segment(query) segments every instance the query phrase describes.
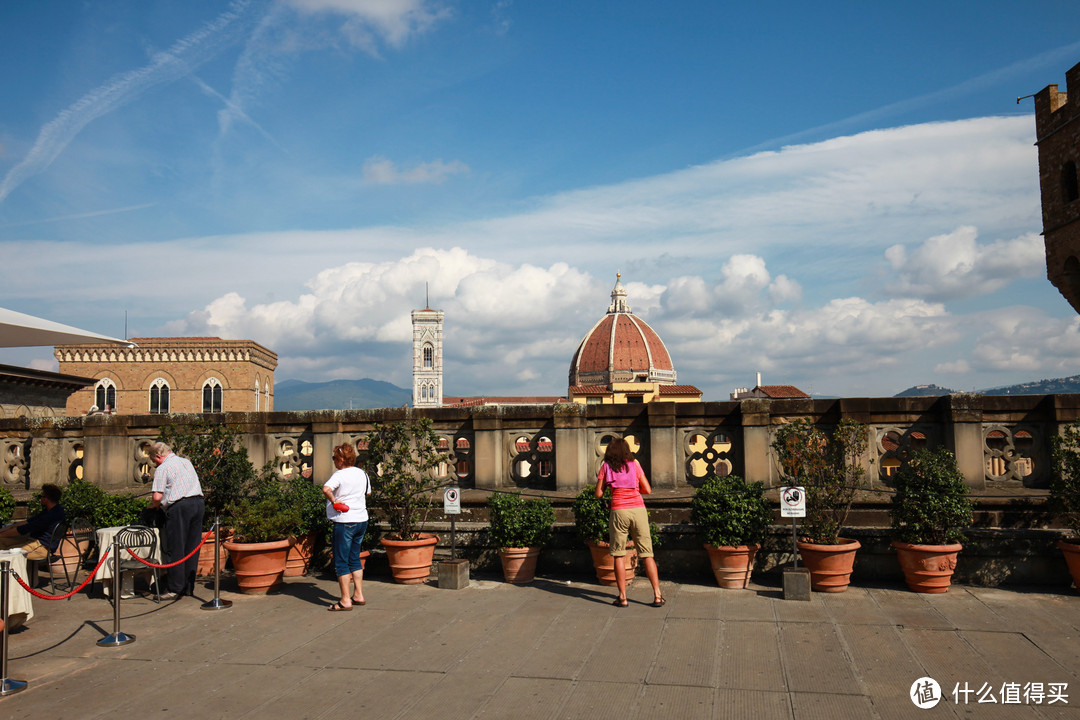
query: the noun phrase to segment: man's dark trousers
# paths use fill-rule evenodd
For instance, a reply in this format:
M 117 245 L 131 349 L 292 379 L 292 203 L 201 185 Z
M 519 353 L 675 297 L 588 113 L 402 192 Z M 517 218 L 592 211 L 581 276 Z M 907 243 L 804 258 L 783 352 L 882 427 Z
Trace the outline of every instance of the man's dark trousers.
M 166 563 L 173 563 L 189 554 L 199 544 L 202 534 L 202 526 L 205 509 L 204 499 L 200 496 L 182 498 L 169 506 L 165 511 L 166 520 L 164 530 L 166 541 Z M 198 562 L 198 552 L 183 563 L 167 569 L 167 590 L 179 594 L 193 594 Z

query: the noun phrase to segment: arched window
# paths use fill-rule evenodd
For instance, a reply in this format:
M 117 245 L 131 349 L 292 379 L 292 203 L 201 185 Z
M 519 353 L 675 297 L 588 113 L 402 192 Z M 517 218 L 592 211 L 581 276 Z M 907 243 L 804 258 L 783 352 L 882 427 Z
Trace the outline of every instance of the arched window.
M 268 380 L 264 389 L 264 407 L 267 412 L 272 411 L 271 402 L 271 392 L 270 383 Z
M 260 384 L 258 378 L 255 379 L 254 397 L 255 401 L 254 405 L 254 409 L 257 413 L 260 409 Z
M 434 348 L 429 344 L 425 344 L 423 347 L 423 368 L 428 369 L 434 368 L 433 367 Z
M 153 414 L 166 414 L 170 412 L 170 389 L 168 383 L 162 378 L 157 378 L 152 382 L 149 392 L 149 412 Z
M 95 404 L 98 410 L 102 411 L 111 410 L 115 410 L 116 404 L 116 390 L 115 385 L 108 377 L 97 381 L 95 388 Z
M 1080 187 L 1078 187 L 1077 167 L 1075 162 L 1070 160 L 1065 163 L 1062 169 L 1062 189 L 1064 202 L 1067 203 L 1077 200 L 1080 196 Z
M 220 382 L 215 378 L 211 377 L 203 384 L 202 413 L 218 413 L 222 412 L 222 387 Z

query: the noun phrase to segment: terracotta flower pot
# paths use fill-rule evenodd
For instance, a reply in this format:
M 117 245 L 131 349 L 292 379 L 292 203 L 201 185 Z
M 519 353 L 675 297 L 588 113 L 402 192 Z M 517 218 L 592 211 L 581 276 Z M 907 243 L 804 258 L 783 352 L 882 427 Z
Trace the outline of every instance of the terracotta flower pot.
M 498 549 L 502 565 L 505 581 L 514 584 L 527 584 L 533 582 L 540 550 L 540 546 L 505 548 Z
M 285 577 L 297 577 L 306 575 L 310 568 L 310 564 L 315 545 L 315 533 L 308 534 L 298 537 L 296 543 L 289 548 L 286 560 Z
M 605 542 L 596 543 L 587 542 L 592 558 L 598 581 L 603 586 L 617 586 L 614 565 L 614 558 L 609 553 L 609 543 Z M 638 557 L 633 541 L 627 541 L 626 555 L 622 558 L 625 564 L 627 585 L 631 584 L 636 572 Z
M 212 537 L 203 545 L 199 552 L 198 558 L 197 577 L 212 577 L 214 573 L 214 555 L 218 555 L 220 568 L 224 570 L 228 557 L 228 553 L 223 543 L 231 538 L 231 530 L 227 531 L 223 529 L 221 533 L 222 544 L 218 546 Z
M 903 570 L 908 587 L 913 591 L 929 593 L 943 593 L 948 591 L 957 562 L 957 555 L 962 549 L 962 544 L 936 545 L 925 545 L 911 544 L 893 541 L 892 545 L 897 551 L 898 559 Z
M 52 554 L 56 559 L 50 562 L 49 569 L 50 575 L 55 579 L 75 578 L 78 570 L 80 557 L 85 557 L 90 545 L 89 540 L 77 541 L 72 532 L 68 531 L 58 545 L 56 552 Z
M 439 536 L 428 534 L 422 534 L 418 540 L 411 541 L 383 538 L 379 541 L 386 550 L 388 560 L 395 582 L 402 584 L 420 584 L 426 581 L 430 573 L 435 547 L 439 540 Z
M 817 592 L 843 592 L 848 588 L 857 550 L 861 547 L 860 542 L 841 538 L 841 544 L 831 545 L 802 542 L 796 543 L 804 565 L 810 572 L 812 589 Z
M 231 557 L 240 592 L 248 594 L 263 594 L 282 583 L 288 549 L 295 542 L 295 538 L 289 538 L 285 540 L 260 543 L 245 543 L 230 541 L 223 543 Z
M 717 583 L 719 587 L 729 589 L 743 589 L 747 587 L 749 582 L 755 556 L 761 545 L 756 544 L 740 546 L 715 546 L 705 543 L 704 547 L 708 553 L 711 566 Z
M 1074 584 L 1078 588 L 1080 588 L 1080 544 L 1059 540 L 1058 547 L 1062 550 Z

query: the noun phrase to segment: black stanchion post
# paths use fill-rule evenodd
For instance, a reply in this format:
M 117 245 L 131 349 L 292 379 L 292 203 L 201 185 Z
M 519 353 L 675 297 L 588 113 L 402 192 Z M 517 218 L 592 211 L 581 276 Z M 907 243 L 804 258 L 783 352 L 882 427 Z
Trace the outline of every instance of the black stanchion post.
M 110 647 L 117 647 L 134 642 L 136 636 L 124 634 L 120 629 L 121 573 L 120 555 L 122 548 L 114 541 L 110 551 L 114 554 L 113 563 L 113 584 L 114 622 L 113 633 L 108 636 L 97 641 L 97 646 Z
M 8 678 L 8 625 L 9 589 L 10 560 L 0 560 L 0 601 L 0 615 L 3 621 L 3 629 L 0 633 L 0 696 L 5 696 L 21 691 L 27 687 L 27 682 Z
M 232 601 L 228 600 L 221 600 L 220 594 L 220 517 L 216 515 L 214 525 L 214 538 L 215 542 L 214 555 L 214 598 L 200 606 L 205 610 L 213 610 L 224 609 L 232 606 Z

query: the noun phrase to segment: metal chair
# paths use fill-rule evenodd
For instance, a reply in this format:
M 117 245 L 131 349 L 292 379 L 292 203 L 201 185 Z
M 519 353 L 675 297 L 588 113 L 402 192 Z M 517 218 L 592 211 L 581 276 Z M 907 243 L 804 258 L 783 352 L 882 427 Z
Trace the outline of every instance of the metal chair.
M 152 528 L 138 525 L 132 525 L 124 528 L 117 532 L 114 538 L 114 550 L 119 553 L 121 574 L 127 570 L 138 570 L 151 569 L 153 577 L 153 585 L 155 601 L 157 601 L 161 589 L 157 568 L 149 567 L 130 556 L 127 548 L 143 559 L 153 561 L 157 544 L 157 537 Z
M 55 595 L 57 590 L 56 578 L 59 572 L 63 572 L 65 583 L 60 589 L 66 590 L 73 586 L 71 579 L 72 571 L 77 575 L 77 570 L 82 558 L 78 550 L 78 546 L 74 539 L 68 536 L 69 524 L 65 521 L 60 521 L 53 525 L 48 534 L 48 540 L 58 540 L 56 549 L 48 552 L 45 557 L 34 560 L 28 560 L 28 569 L 32 576 L 30 580 L 32 586 L 37 584 L 38 576 L 42 563 L 46 565 L 49 573 L 50 585 L 50 592 Z

